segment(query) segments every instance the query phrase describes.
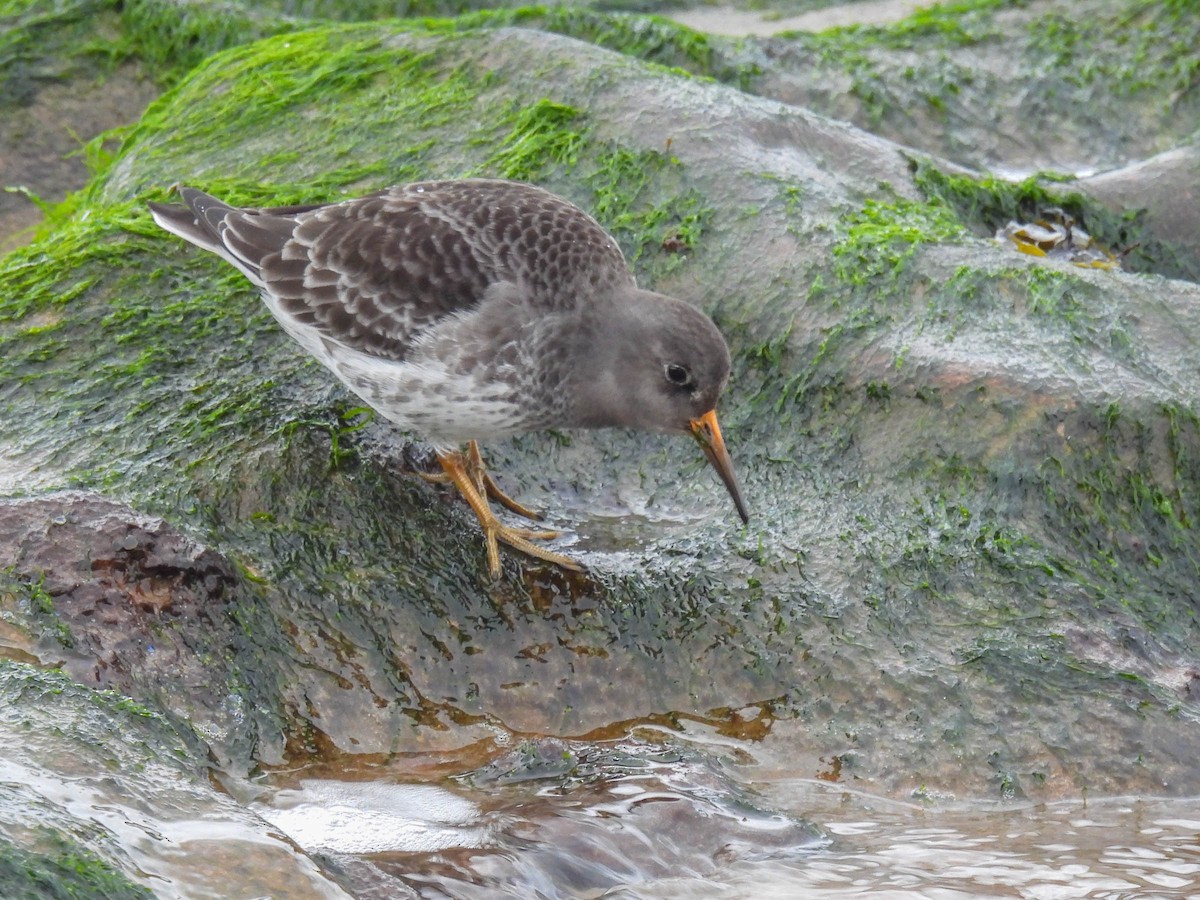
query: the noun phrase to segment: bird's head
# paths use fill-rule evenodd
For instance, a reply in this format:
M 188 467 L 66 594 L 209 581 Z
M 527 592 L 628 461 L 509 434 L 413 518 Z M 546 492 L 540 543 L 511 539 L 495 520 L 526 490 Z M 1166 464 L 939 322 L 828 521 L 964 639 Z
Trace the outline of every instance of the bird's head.
M 589 337 L 579 345 L 578 400 L 574 419 L 585 427 L 627 427 L 645 430 L 692 434 L 727 488 L 744 523 L 748 515 L 716 417 L 716 404 L 728 381 L 731 357 L 725 340 L 709 317 L 683 301 L 637 289 L 615 304 L 597 307 Z

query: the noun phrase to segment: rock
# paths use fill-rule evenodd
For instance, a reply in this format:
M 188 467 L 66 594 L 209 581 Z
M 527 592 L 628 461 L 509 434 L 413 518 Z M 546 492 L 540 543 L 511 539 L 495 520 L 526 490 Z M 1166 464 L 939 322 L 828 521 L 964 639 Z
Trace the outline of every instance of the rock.
M 1176 248 L 1173 255 L 1156 262 L 1157 271 L 1177 273 L 1181 277 L 1200 278 L 1200 188 L 1200 147 L 1192 143 L 1125 166 L 1079 180 L 1078 187 L 1082 192 L 1129 219 L 1137 215 L 1145 235 L 1167 248 Z
M 230 50 L 202 66 L 150 109 L 52 236 L 0 260 L 0 484 L 10 496 L 83 486 L 125 504 L 103 553 L 82 600 L 65 589 L 50 610 L 117 608 L 136 636 L 165 621 L 178 628 L 186 700 L 161 700 L 145 649 L 89 639 L 131 673 L 121 690 L 215 727 L 218 764 L 232 778 L 264 765 L 418 759 L 507 735 L 607 735 L 643 722 L 696 721 L 751 747 L 764 779 L 819 778 L 893 796 L 1050 799 L 1085 794 L 1195 794 L 1198 509 L 1200 287 L 1156 274 L 1088 269 L 1015 253 L 968 211 L 1034 202 L 1041 195 L 966 177 L 961 168 L 818 114 L 547 33 L 513 28 L 459 33 L 390 24 L 316 29 Z M 593 211 L 616 235 L 644 283 L 703 306 L 730 337 L 735 368 L 721 416 L 755 519 L 742 531 L 694 447 L 648 434 L 534 435 L 484 448 L 508 491 L 545 509 L 591 572 L 578 580 L 507 554 L 503 580 L 488 583 L 472 518 L 453 497 L 405 474 L 405 437 L 363 415 L 356 402 L 294 348 L 234 272 L 153 228 L 143 206 L 181 179 L 217 189 L 236 202 L 317 202 L 411 178 L 485 173 L 538 181 Z M 203 697 L 215 691 L 254 720 L 242 729 Z M 36 566 L 17 579 L 29 595 Z
M 259 579 L 262 601 L 238 606 L 238 622 L 254 636 L 253 701 L 280 718 L 284 754 L 381 752 L 463 740 L 449 721 L 485 714 L 521 732 L 579 733 L 631 715 L 623 698 L 638 696 L 640 710 L 739 708 L 773 698 L 777 732 L 791 719 L 826 722 L 810 734 L 815 758 L 854 751 L 854 775 L 894 789 L 938 775 L 947 791 L 987 791 L 995 768 L 974 741 L 992 731 L 992 692 L 1013 680 L 1061 678 L 1059 692 L 1010 753 L 1035 772 L 1039 729 L 1058 727 L 1056 705 L 1089 683 L 1060 635 L 1107 608 L 1113 643 L 1132 630 L 1179 666 L 1191 625 L 1150 598 L 1188 581 L 1186 561 L 1164 551 L 1187 535 L 1194 421 L 1186 402 L 1195 287 L 1036 262 L 970 235 L 943 205 L 922 201 L 905 152 L 850 126 L 704 82 L 664 74 L 563 38 L 518 29 L 467 35 L 406 33 L 366 26 L 261 43 L 199 73 L 144 119 L 138 135 L 95 188 L 95 212 L 82 231 L 61 234 L 62 271 L 43 266 L 37 290 L 16 294 L 15 322 L 52 323 L 8 332 L 8 370 L 34 390 L 6 396 L 8 414 L 30 425 L 8 431 L 10 465 L 43 458 L 63 432 L 55 417 L 33 416 L 30 400 L 72 419 L 71 443 L 36 470 L 102 481 L 118 469 L 138 507 L 185 523 Z M 290 136 L 300 188 L 257 187 L 276 202 L 320 197 L 322 179 L 355 178 L 355 191 L 407 177 L 411 146 L 430 177 L 477 170 L 534 177 L 602 215 L 647 281 L 710 309 L 735 345 L 734 387 L 722 415 L 756 505 L 754 529 L 739 535 L 710 479 L 693 480 L 695 453 L 649 435 L 583 434 L 557 444 L 537 435 L 487 448 L 502 478 L 578 531 L 576 547 L 595 575 L 576 584 L 510 555 L 504 586 L 480 581 L 478 540 L 459 507 L 399 472 L 392 430 L 338 413 L 349 400 L 283 338 L 252 295 L 220 268 L 151 231 L 135 195 L 186 177 L 269 178 L 243 130 L 270 147 L 279 102 L 312 113 L 313 139 Z M 381 94 L 407 98 L 408 124 L 388 106 L 388 151 L 355 144 L 364 168 L 339 169 L 343 115 L 369 133 Z M 339 100 L 324 83 L 318 109 L 301 81 L 313 53 L 348 74 Z M 1180 697 L 1148 680 L 1120 684 L 1163 712 L 1165 735 Z M 926 713 L 898 748 L 888 738 L 914 691 Z M 953 754 L 977 763 L 949 770 L 935 759 L 952 720 L 962 737 Z M 1110 583 L 1078 580 L 1104 558 L 1119 560 Z M 518 110 L 474 121 L 475 139 L 458 128 L 468 110 Z M 1113 777 L 1098 760 L 1077 765 L 1091 784 Z M 530 57 L 558 73 L 550 99 Z M 686 253 L 663 250 L 664 235 L 688 234 Z M 1164 744 L 1172 784 L 1188 780 Z M 64 316 L 51 299 L 82 290 Z M 1119 601 L 1138 583 L 1145 607 Z M 950 685 L 961 695 L 950 707 L 935 701 Z M 597 70 L 610 73 L 603 93 L 590 90 Z M 882 179 L 888 198 L 861 201 Z M 14 256 L 5 283 L 26 271 Z
M 10 640 L 8 644 L 47 665 L 59 666 L 81 684 L 138 697 L 174 715 L 207 738 L 212 751 L 227 759 L 226 740 L 237 746 L 252 738 L 254 717 L 242 709 L 244 697 L 231 696 L 234 623 L 229 605 L 242 591 L 236 569 L 220 555 L 197 544 L 159 518 L 148 517 L 94 493 L 74 491 L 29 498 L 0 500 L 0 568 L 9 589 L 0 598 L 0 607 L 24 626 L 25 640 Z
M 344 898 L 349 896 L 318 872 L 313 863 L 239 803 L 215 788 L 193 742 L 182 739 L 166 718 L 111 691 L 94 691 L 73 683 L 69 677 L 0 659 L 0 753 L 4 777 L 0 781 L 0 886 L 7 896 L 48 896 L 71 889 L 74 896 L 115 897 L 192 897 L 210 894 L 217 884 L 222 897 Z M 153 894 L 140 885 L 151 882 Z
M 1038 170 L 1084 175 L 1121 166 L 1168 151 L 1193 138 L 1196 103 L 1189 67 L 1178 62 L 1195 56 L 1196 12 L 1178 5 L 1147 6 L 1125 0 L 1086 0 L 1070 4 L 979 4 L 971 9 L 932 6 L 893 26 L 838 28 L 816 34 L 799 33 L 744 42 L 714 38 L 715 53 L 733 58 L 759 53 L 759 74 L 744 85 L 759 94 L 850 121 L 877 135 L 971 168 L 1026 175 Z

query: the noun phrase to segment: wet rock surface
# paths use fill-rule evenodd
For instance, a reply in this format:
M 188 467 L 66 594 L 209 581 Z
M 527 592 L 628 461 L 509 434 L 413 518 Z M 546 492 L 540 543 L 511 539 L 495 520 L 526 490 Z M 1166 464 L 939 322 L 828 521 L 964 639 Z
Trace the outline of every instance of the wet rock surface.
M 1189 796 L 1200 790 L 1193 754 L 1200 707 L 1195 523 L 1200 515 L 1200 290 L 1194 282 L 1031 257 L 993 240 L 995 221 L 1062 198 L 970 178 L 961 155 L 934 159 L 854 125 L 544 31 L 390 24 L 319 29 L 233 50 L 194 71 L 150 109 L 47 238 L 0 260 L 0 645 L 7 657 L 64 669 L 73 704 L 109 687 L 145 706 L 177 741 L 148 751 L 186 758 L 193 773 L 209 758 L 231 805 L 267 804 L 302 780 L 440 784 L 505 823 L 481 855 L 468 843 L 381 860 L 315 848 L 325 870 L 349 891 L 454 884 L 464 893 L 566 878 L 579 890 L 620 889 L 622 857 L 656 878 L 704 879 L 722 865 L 751 867 L 756 853 L 802 865 L 809 822 L 789 791 L 806 780 L 932 806 L 1135 794 Z M 488 581 L 472 516 L 449 493 L 406 475 L 415 460 L 403 436 L 369 415 L 290 344 L 237 275 L 152 228 L 143 204 L 182 180 L 245 202 L 315 202 L 412 178 L 487 174 L 536 180 L 591 210 L 614 232 L 644 284 L 704 306 L 731 340 L 735 371 L 720 413 L 755 519 L 741 530 L 693 446 L 625 432 L 534 435 L 484 448 L 506 491 L 545 510 L 590 572 L 575 578 L 509 553 L 499 582 Z M 1167 185 L 1190 165 L 1186 151 L 1162 157 L 1152 220 L 1183 261 L 1148 260 L 1149 271 L 1188 272 L 1187 207 Z M 777 845 L 761 834 L 730 850 L 699 824 L 745 803 L 789 823 Z M 636 851 L 604 826 L 606 809 L 632 832 L 696 831 L 692 845 Z M 78 712 L 52 705 L 31 719 L 30 767 L 55 748 L 55 717 Z M 1115 208 L 1134 202 L 1138 172 L 1093 184 Z M 671 802 L 634 803 L 634 761 Z M 36 694 L 14 688 L 10 741 Z M 560 798 L 521 823 L 519 810 L 545 790 Z M 1067 203 L 1095 237 L 1099 207 Z M 9 662 L 12 684 L 38 681 L 34 670 Z M 120 858 L 120 836 L 101 844 L 105 858 Z
M 68 890 L 80 897 L 254 897 L 273 895 L 306 898 L 334 898 L 347 896 L 307 859 L 238 802 L 213 787 L 204 764 L 202 744 L 161 715 L 114 692 L 90 690 L 59 674 L 0 659 L 0 859 L 21 861 L 17 872 L 0 868 L 6 896 L 41 897 Z
M 170 617 L 199 621 L 190 633 L 219 625 L 235 576 L 232 567 L 215 553 L 200 547 L 161 520 L 140 516 L 128 508 L 96 494 L 70 493 L 25 499 L 10 499 L 0 502 L 0 567 L 46 595 L 59 616 L 82 628 L 93 626 L 96 631 L 71 635 L 98 664 L 90 681 L 108 687 L 106 671 L 116 662 L 141 654 L 133 668 L 146 668 L 145 645 L 151 642 L 152 622 Z M 168 665 L 178 668 L 177 654 Z
M 235 672 L 253 663 L 237 663 L 242 637 L 234 617 L 237 601 L 255 602 L 244 578 L 228 560 L 181 533 L 162 519 L 140 514 L 120 503 L 91 492 L 76 491 L 0 501 L 0 619 L 0 656 L 59 668 L 81 684 L 134 697 L 172 715 L 182 726 L 204 736 L 207 753 L 224 760 L 247 753 L 259 741 L 258 712 Z

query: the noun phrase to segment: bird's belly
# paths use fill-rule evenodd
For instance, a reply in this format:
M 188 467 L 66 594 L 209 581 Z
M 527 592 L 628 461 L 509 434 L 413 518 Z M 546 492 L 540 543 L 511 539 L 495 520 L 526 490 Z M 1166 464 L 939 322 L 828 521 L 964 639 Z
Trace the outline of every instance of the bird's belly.
M 410 371 L 419 367 L 399 365 L 394 371 L 376 372 L 343 367 L 336 372 L 346 385 L 386 418 L 403 428 L 410 429 L 439 444 L 455 444 L 474 439 L 486 439 L 510 435 L 524 430 L 519 407 L 508 399 L 493 392 L 469 379 L 431 380 L 424 371 Z
M 282 314 L 268 300 L 268 305 L 288 334 L 336 375 L 347 387 L 388 420 L 441 446 L 453 446 L 466 441 L 508 436 L 530 429 L 528 411 L 518 400 L 520 391 L 506 379 L 484 373 L 459 372 L 434 360 L 398 361 L 370 355 L 335 342 Z
M 318 357 L 347 387 L 388 420 L 440 445 L 455 445 L 467 441 L 507 436 L 525 430 L 522 411 L 507 385 L 494 384 L 475 377 L 451 372 L 441 367 L 382 359 L 336 346 L 331 353 L 328 348 Z

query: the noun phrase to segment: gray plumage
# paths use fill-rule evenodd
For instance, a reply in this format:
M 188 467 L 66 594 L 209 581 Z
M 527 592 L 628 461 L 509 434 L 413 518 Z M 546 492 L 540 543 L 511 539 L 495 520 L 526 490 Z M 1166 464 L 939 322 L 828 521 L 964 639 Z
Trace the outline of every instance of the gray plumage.
M 696 434 L 696 419 L 713 410 L 729 376 L 730 356 L 724 340 L 709 318 L 685 302 L 638 288 L 615 241 L 585 212 L 543 189 L 513 181 L 473 179 L 406 184 L 363 197 L 327 205 L 271 208 L 235 208 L 191 187 L 178 190 L 184 206 L 150 204 L 155 221 L 163 228 L 226 259 L 248 277 L 285 330 L 382 415 L 447 450 L 460 443 L 549 427 L 626 427 Z

